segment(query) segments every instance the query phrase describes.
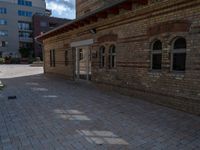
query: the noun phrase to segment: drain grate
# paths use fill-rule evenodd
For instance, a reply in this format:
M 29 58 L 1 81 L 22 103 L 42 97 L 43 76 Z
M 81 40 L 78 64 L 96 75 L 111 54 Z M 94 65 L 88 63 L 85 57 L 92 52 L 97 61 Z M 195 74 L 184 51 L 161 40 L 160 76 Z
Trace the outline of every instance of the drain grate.
M 8 96 L 8 100 L 17 99 L 17 96 Z

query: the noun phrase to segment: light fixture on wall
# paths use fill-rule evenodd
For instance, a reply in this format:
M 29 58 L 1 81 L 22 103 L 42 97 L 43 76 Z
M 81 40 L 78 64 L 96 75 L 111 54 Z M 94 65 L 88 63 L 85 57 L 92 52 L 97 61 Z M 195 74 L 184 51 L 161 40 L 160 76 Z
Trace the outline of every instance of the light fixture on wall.
M 93 29 L 90 29 L 90 33 L 95 34 L 97 33 L 97 31 L 94 27 Z

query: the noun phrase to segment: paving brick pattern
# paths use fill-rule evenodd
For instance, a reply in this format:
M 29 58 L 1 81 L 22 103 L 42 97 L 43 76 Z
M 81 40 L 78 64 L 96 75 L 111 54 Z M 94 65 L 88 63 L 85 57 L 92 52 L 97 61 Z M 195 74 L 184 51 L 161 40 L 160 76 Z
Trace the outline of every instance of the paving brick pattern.
M 23 76 L 17 77 L 17 72 L 14 77 L 9 75 L 9 73 L 5 71 L 13 66 L 0 66 L 0 71 L 4 70 L 4 75 L 0 75 L 1 80 L 5 83 L 6 87 L 3 91 L 0 91 L 0 150 L 200 150 L 200 117 L 156 105 L 140 100 L 120 95 L 113 92 L 105 92 L 97 89 L 91 83 L 67 81 L 63 79 L 58 79 L 54 77 L 46 77 L 41 74 L 41 68 L 29 68 L 29 72 L 28 76 Z M 15 66 L 13 71 L 19 72 L 23 72 L 24 66 Z M 16 95 L 18 99 L 6 99 L 11 95 Z M 33 75 L 30 74 L 31 70 Z M 6 78 L 4 78 L 6 73 Z

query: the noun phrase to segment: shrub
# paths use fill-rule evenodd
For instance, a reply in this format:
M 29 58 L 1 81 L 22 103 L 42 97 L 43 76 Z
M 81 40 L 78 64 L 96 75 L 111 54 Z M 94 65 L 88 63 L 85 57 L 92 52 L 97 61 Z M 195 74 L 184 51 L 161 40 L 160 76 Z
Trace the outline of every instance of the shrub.
M 32 64 L 35 60 L 36 62 L 36 59 L 32 57 L 29 57 L 28 62 L 30 64 Z
M 28 58 L 30 55 L 30 50 L 27 48 L 20 48 L 19 51 L 22 57 L 24 58 Z
M 5 59 L 5 64 L 11 64 L 11 56 L 6 56 Z
M 5 63 L 5 59 L 4 58 L 0 58 L 0 64 L 4 64 Z
M 11 64 L 20 64 L 20 58 L 11 58 Z

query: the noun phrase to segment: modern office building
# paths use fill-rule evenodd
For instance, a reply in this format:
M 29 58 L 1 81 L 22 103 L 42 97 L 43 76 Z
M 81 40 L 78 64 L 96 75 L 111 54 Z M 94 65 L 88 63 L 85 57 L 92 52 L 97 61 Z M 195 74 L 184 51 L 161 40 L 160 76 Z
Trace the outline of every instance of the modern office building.
M 37 13 L 38 14 L 45 14 L 46 12 L 46 7 L 45 0 L 0 0 L 0 56 L 5 56 L 20 57 L 19 52 L 19 48 L 22 47 L 30 48 L 30 50 L 32 50 L 33 44 L 32 16 Z

